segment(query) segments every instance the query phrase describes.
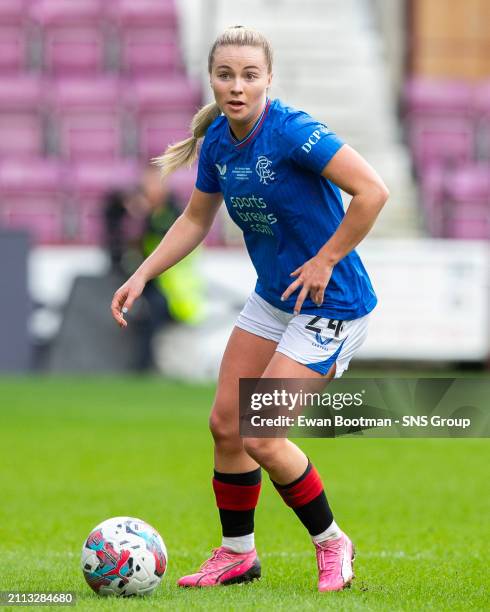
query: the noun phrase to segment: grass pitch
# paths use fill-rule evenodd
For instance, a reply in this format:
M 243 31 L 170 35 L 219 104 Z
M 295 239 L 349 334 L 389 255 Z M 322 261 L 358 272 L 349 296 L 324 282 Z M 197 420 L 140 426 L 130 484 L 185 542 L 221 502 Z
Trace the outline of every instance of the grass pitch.
M 168 610 L 423 610 L 488 610 L 488 518 L 489 446 L 487 440 L 391 440 L 369 439 L 296 440 L 321 472 L 337 522 L 349 533 L 357 546 L 356 576 L 352 589 L 340 593 L 322 594 L 316 593 L 316 566 L 312 545 L 292 511 L 285 506 L 265 476 L 256 519 L 256 541 L 264 572 L 260 582 L 198 591 L 176 588 L 177 577 L 195 570 L 220 541 L 219 523 L 211 487 L 212 447 L 206 424 L 214 388 L 164 382 L 157 379 L 0 379 L 0 561 L 0 591 L 75 591 L 78 610 L 133 610 L 157 608 Z M 161 532 L 169 552 L 169 568 L 160 588 L 148 599 L 110 600 L 97 597 L 85 583 L 78 563 L 84 538 L 98 522 L 115 515 L 142 517 Z

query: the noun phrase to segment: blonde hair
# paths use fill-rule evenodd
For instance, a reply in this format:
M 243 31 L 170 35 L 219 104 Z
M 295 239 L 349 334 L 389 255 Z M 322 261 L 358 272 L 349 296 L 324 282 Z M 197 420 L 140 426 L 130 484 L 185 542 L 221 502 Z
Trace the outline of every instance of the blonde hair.
M 191 166 L 197 158 L 199 140 L 204 138 L 208 128 L 221 113 L 219 106 L 214 102 L 204 106 L 194 115 L 190 127 L 191 137 L 168 146 L 165 153 L 151 160 L 153 164 L 161 168 L 162 175 L 166 176 L 183 166 Z M 215 52 L 218 48 L 224 46 L 248 46 L 259 47 L 263 49 L 269 74 L 272 72 L 273 58 L 272 48 L 267 38 L 258 31 L 237 25 L 226 29 L 222 34 L 217 37 L 210 50 L 208 58 L 208 70 L 211 75 Z

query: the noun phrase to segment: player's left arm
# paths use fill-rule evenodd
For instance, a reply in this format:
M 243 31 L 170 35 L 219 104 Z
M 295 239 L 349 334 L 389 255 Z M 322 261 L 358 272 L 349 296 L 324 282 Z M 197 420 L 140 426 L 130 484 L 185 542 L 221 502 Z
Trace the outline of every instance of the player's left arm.
M 325 288 L 328 284 L 334 267 L 337 263 L 358 245 L 371 229 L 379 213 L 389 197 L 388 189 L 374 169 L 351 147 L 344 144 L 322 170 L 322 175 L 344 191 L 353 196 L 344 218 L 336 231 L 315 256 L 290 274 L 296 278 L 284 292 L 282 299 L 286 299 L 301 286 L 294 310 L 295 314 L 299 313 L 302 305 L 308 294 L 315 303 L 319 305 L 323 302 Z

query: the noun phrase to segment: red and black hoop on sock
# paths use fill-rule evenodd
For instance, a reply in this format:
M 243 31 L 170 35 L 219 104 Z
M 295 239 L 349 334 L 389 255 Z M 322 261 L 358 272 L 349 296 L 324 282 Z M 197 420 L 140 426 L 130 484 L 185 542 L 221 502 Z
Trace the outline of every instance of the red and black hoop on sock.
M 261 468 L 249 472 L 234 474 L 221 473 L 214 470 L 213 487 L 222 526 L 223 537 L 238 537 L 248 535 L 254 532 L 254 514 L 258 501 L 261 485 Z
M 333 515 L 328 503 L 320 476 L 314 466 L 308 460 L 308 465 L 303 475 L 291 483 L 285 485 L 281 485 L 272 481 L 275 487 L 287 505 L 292 508 L 305 527 L 312 536 L 322 533 L 333 523 Z

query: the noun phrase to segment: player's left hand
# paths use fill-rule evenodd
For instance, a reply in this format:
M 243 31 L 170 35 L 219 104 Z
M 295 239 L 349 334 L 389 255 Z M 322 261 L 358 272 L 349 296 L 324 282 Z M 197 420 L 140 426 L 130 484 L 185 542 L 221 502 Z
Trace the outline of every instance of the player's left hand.
M 329 265 L 317 255 L 306 262 L 291 273 L 290 276 L 297 277 L 288 287 L 281 296 L 282 301 L 287 300 L 292 293 L 302 286 L 301 290 L 298 295 L 294 309 L 294 315 L 299 314 L 304 301 L 309 294 L 312 301 L 319 306 L 323 303 L 324 293 L 330 279 L 334 267 Z

